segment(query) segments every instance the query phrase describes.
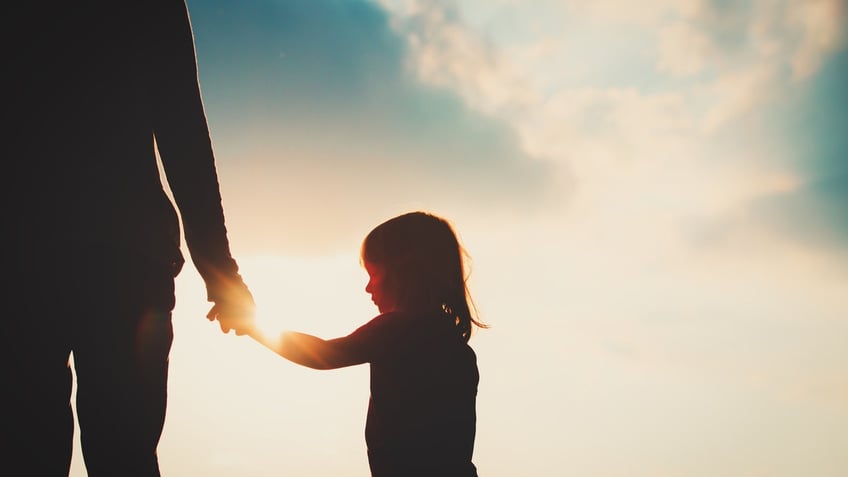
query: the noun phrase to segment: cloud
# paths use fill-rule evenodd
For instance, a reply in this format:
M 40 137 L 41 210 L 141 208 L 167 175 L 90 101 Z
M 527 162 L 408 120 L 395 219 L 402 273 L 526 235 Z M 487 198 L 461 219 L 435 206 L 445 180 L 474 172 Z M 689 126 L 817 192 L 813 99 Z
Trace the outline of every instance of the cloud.
M 811 87 L 803 94 L 788 100 L 785 109 L 775 122 L 774 141 L 782 146 L 785 161 L 803 173 L 805 179 L 798 189 L 785 194 L 776 195 L 770 200 L 763 200 L 754 205 L 758 217 L 784 236 L 809 246 L 836 251 L 848 260 L 848 162 L 846 158 L 848 139 L 844 132 L 848 121 L 848 114 L 843 106 L 848 100 L 848 91 L 844 86 L 848 80 L 848 50 L 844 50 L 827 61 L 819 75 L 811 79 Z
M 582 0 L 573 0 L 563 4 L 562 15 L 575 12 L 585 16 L 585 20 L 618 29 L 632 28 L 655 31 L 656 52 L 655 59 L 656 72 L 680 79 L 688 79 L 689 83 L 678 83 L 676 87 L 695 86 L 693 93 L 705 89 L 722 90 L 713 97 L 719 103 L 708 121 L 710 127 L 728 124 L 748 111 L 751 107 L 780 96 L 796 83 L 815 75 L 829 56 L 845 46 L 846 6 L 841 0 L 796 1 L 792 0 L 755 0 L 751 2 L 730 2 L 715 0 L 696 0 L 684 2 L 655 1 L 641 2 L 630 7 L 614 1 L 586 2 Z M 740 96 L 755 98 L 743 101 Z
M 458 2 L 433 0 L 366 2 L 274 2 L 268 0 L 234 8 L 221 3 L 191 5 L 197 33 L 203 87 L 226 187 L 251 190 L 251 196 L 224 196 L 233 219 L 268 232 L 267 237 L 322 248 L 341 239 L 338 230 L 358 236 L 357 222 L 370 224 L 382 214 L 420 206 L 486 214 L 543 212 L 561 216 L 563 197 L 584 196 L 576 202 L 595 205 L 597 216 L 613 220 L 628 197 L 652 197 L 640 203 L 640 220 L 686 236 L 691 223 L 705 222 L 697 230 L 731 230 L 706 223 L 733 223 L 739 210 L 761 210 L 768 198 L 816 195 L 822 211 L 842 200 L 815 170 L 792 162 L 787 139 L 774 126 L 774 118 L 798 112 L 781 104 L 816 86 L 813 82 L 844 44 L 844 6 L 838 1 L 795 2 L 779 0 L 740 2 L 655 0 L 629 7 L 613 1 L 503 2 L 488 4 L 488 19 L 474 18 Z M 291 227 L 243 218 L 270 216 L 312 219 L 308 229 L 287 232 Z M 839 227 L 839 217 L 829 212 L 831 227 Z M 762 240 L 782 240 L 780 233 Z
M 714 53 L 712 44 L 704 33 L 695 28 L 690 24 L 683 22 L 678 22 L 661 28 L 659 44 L 660 51 L 658 67 L 660 71 L 669 73 L 676 76 L 686 76 L 700 73 L 705 67 Z
M 723 74 L 708 84 L 700 91 L 714 99 L 713 104 L 708 110 L 703 121 L 703 127 L 708 133 L 733 124 L 759 107 L 779 96 L 778 89 L 778 71 L 769 64 L 757 64 Z
M 413 1 L 406 4 L 403 11 L 393 17 L 393 27 L 406 38 L 409 49 L 408 66 L 425 83 L 447 88 L 458 93 L 462 99 L 475 109 L 489 113 L 497 113 L 529 100 L 526 96 L 533 94 L 522 75 L 486 37 L 468 26 L 460 15 L 456 3 L 452 1 Z
M 588 16 L 601 19 L 606 22 L 618 25 L 627 24 L 635 24 L 644 28 L 652 28 L 671 14 L 676 15 L 688 15 L 697 10 L 703 2 L 699 0 L 649 0 L 637 2 L 622 2 L 618 0 L 567 0 L 562 3 L 562 10 L 581 16 Z
M 364 0 L 333 2 L 263 0 L 244 4 L 232 2 L 189 2 L 199 55 L 200 79 L 215 144 L 230 229 L 252 231 L 239 242 L 246 248 L 323 252 L 360 238 L 362 223 L 372 226 L 391 215 L 414 207 L 482 215 L 531 212 L 546 205 L 562 191 L 545 160 L 528 155 L 510 124 L 472 105 L 444 84 L 423 81 L 409 66 L 411 44 L 391 28 L 389 15 L 378 5 Z M 485 48 L 470 44 L 465 69 L 454 73 L 465 78 L 481 70 L 479 87 L 486 88 L 486 74 L 477 58 L 485 55 Z M 447 44 L 428 49 L 433 56 L 447 50 Z
M 592 210 L 596 218 L 608 215 L 619 221 L 628 197 L 653 197 L 657 200 L 639 202 L 639 218 L 667 231 L 682 227 L 684 237 L 689 226 L 740 236 L 719 223 L 734 223 L 747 230 L 759 228 L 758 241 L 787 241 L 786 227 L 808 230 L 802 218 L 816 212 L 822 217 L 817 226 L 821 233 L 830 228 L 839 236 L 844 221 L 837 212 L 847 205 L 839 192 L 844 172 L 824 178 L 805 162 L 822 155 L 810 145 L 806 153 L 790 151 L 790 141 L 776 124 L 776 118 L 795 115 L 804 108 L 820 108 L 827 100 L 798 99 L 821 87 L 814 81 L 833 57 L 844 45 L 845 6 L 838 0 L 808 2 L 757 0 L 750 2 L 694 1 L 685 2 L 651 1 L 632 6 L 612 1 L 527 2 L 499 4 L 500 17 L 509 17 L 512 31 L 536 31 L 539 35 L 504 44 L 486 39 L 499 32 L 471 28 L 473 22 L 462 18 L 455 2 L 422 1 L 394 3 L 395 28 L 408 35 L 413 66 L 423 80 L 458 91 L 470 106 L 500 116 L 519 133 L 524 149 L 534 156 L 549 157 L 576 176 L 579 198 L 574 202 L 612 208 Z M 835 111 L 814 121 L 835 136 L 845 122 Z M 813 145 L 833 143 L 833 139 L 811 132 L 812 122 L 798 122 L 793 128 L 816 135 Z M 618 42 L 622 39 L 651 42 L 637 50 Z M 597 38 L 607 38 L 607 50 L 605 54 Z M 819 247 L 823 241 L 810 239 L 805 245 Z M 616 65 L 621 73 L 617 77 L 609 65 Z M 607 75 L 599 80 L 591 68 Z M 778 221 L 776 209 L 787 211 Z M 585 83 L 575 82 L 577 70 Z
M 819 0 L 803 2 L 793 2 L 786 9 L 786 25 L 798 33 L 800 39 L 791 58 L 792 69 L 796 78 L 807 78 L 818 70 L 827 54 L 834 51 L 844 45 L 845 38 L 844 27 L 846 19 L 846 8 L 845 3 L 839 0 Z

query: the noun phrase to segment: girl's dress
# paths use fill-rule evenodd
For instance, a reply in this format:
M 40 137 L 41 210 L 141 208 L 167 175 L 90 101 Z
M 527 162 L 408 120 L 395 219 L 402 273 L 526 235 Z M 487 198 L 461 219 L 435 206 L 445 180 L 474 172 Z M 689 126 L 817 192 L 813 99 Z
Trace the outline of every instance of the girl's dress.
M 365 434 L 372 477 L 406 476 L 476 477 L 477 473 L 472 461 L 476 424 L 476 398 L 479 375 L 474 351 L 458 334 L 455 324 L 443 313 L 392 312 L 379 315 L 347 336 L 332 340 L 334 351 L 357 363 L 370 363 L 370 395 Z

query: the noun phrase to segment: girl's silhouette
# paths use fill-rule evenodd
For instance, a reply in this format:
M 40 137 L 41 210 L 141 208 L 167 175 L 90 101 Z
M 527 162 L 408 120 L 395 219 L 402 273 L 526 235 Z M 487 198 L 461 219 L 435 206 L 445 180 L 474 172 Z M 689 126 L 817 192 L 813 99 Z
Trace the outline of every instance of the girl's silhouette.
M 361 246 L 361 261 L 370 278 L 365 291 L 370 294 L 380 314 L 347 336 L 329 340 L 293 331 L 284 332 L 279 343 L 268 342 L 255 332 L 250 334 L 283 357 L 295 363 L 315 369 L 333 369 L 370 362 L 370 395 L 365 434 L 372 476 L 440 476 L 473 477 L 478 474 L 472 460 L 476 426 L 476 396 L 479 377 L 475 353 L 467 344 L 473 327 L 487 327 L 472 316 L 473 303 L 467 290 L 463 259 L 465 253 L 452 227 L 446 220 L 425 212 L 411 212 L 388 220 L 370 232 Z

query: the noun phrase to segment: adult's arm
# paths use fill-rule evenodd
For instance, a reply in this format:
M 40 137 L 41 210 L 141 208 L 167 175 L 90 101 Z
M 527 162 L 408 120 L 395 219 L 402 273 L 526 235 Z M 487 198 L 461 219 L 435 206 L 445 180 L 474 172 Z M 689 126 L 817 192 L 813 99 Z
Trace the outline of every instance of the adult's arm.
M 252 297 L 243 282 L 236 261 L 231 257 L 212 144 L 200 92 L 193 36 L 185 0 L 153 0 L 144 4 L 152 13 L 151 61 L 155 66 L 151 82 L 154 113 L 154 134 L 167 179 L 181 216 L 186 242 L 192 261 L 206 285 L 208 299 L 224 308 L 237 308 L 240 302 L 252 307 Z

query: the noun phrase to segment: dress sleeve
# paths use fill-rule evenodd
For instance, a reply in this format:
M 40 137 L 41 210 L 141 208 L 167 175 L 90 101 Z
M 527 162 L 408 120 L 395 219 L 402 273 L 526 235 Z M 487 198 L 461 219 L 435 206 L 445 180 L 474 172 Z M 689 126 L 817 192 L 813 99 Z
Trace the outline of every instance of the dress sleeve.
M 407 346 L 409 341 L 413 337 L 415 320 L 405 314 L 397 312 L 392 312 L 379 315 L 347 336 L 328 341 L 335 353 L 347 362 L 355 364 L 378 362 L 395 356 Z

